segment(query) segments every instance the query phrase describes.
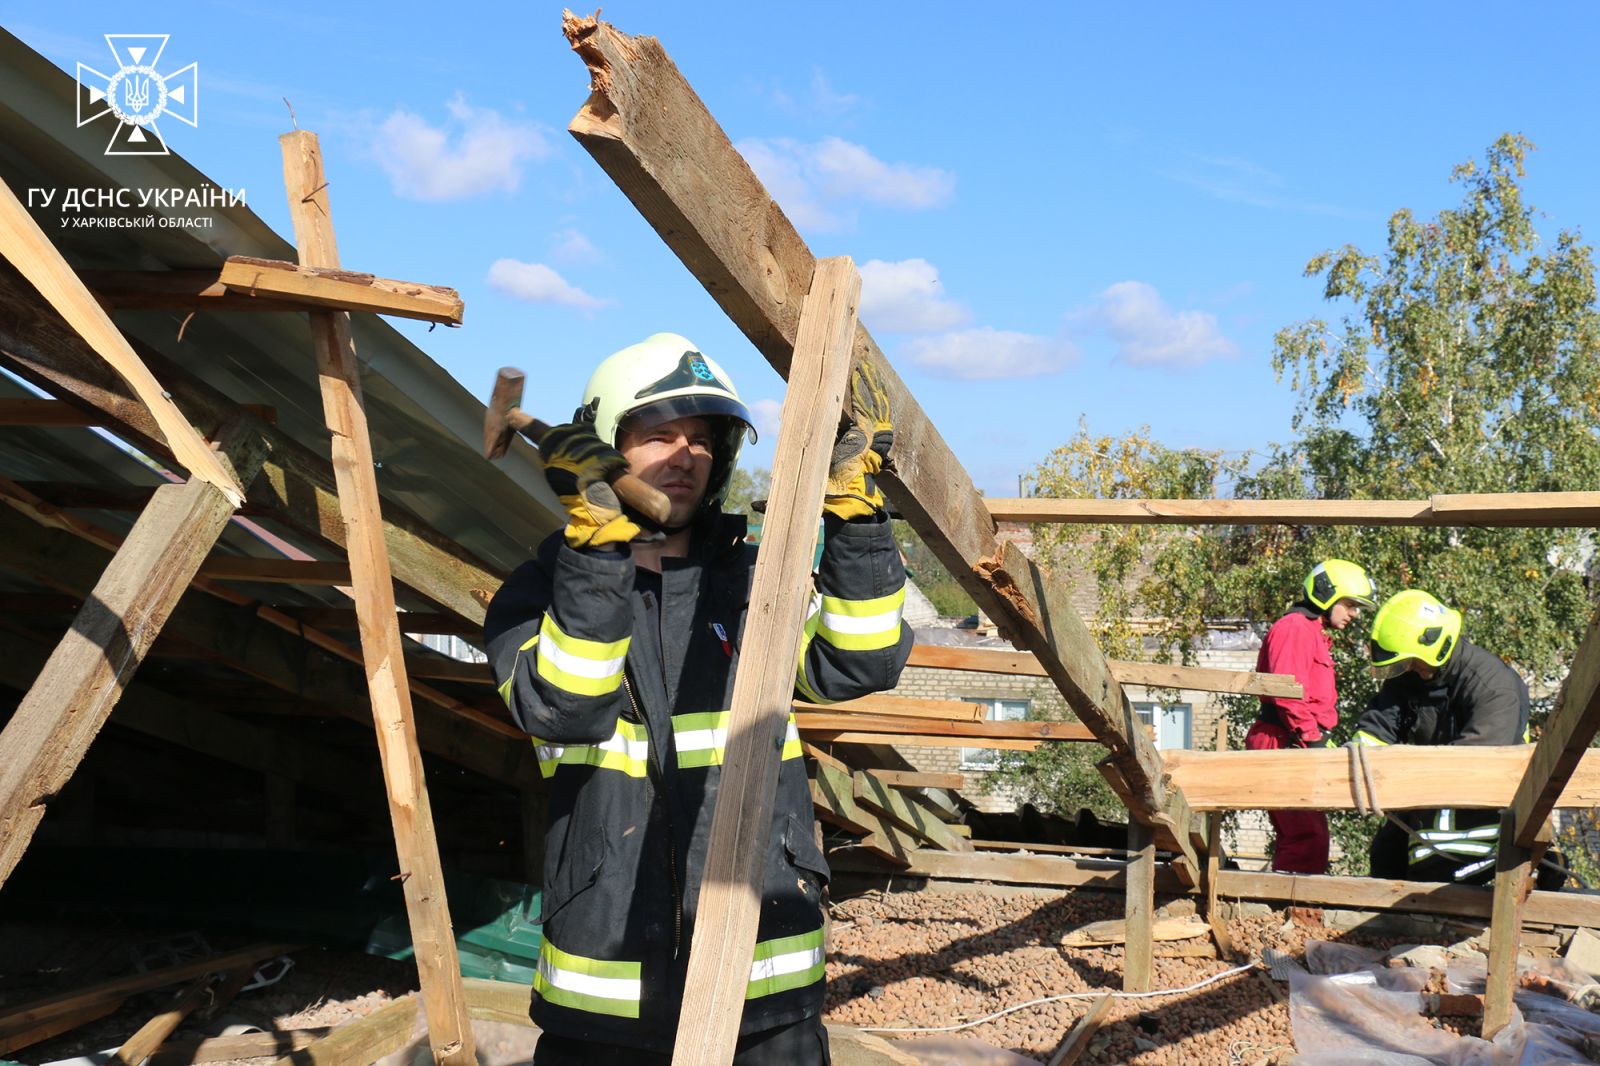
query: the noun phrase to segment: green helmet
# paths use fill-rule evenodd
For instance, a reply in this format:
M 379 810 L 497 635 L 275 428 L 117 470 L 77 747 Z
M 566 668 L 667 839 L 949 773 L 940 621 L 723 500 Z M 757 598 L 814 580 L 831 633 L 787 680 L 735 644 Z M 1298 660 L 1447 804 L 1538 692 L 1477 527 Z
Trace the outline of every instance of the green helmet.
M 1375 615 L 1372 626 L 1370 648 L 1373 675 L 1381 681 L 1405 671 L 1408 661 L 1414 659 L 1434 668 L 1442 667 L 1449 659 L 1460 637 L 1462 614 L 1442 604 L 1437 598 L 1421 590 L 1405 590 L 1388 599 Z
M 1304 586 L 1306 599 L 1320 611 L 1326 612 L 1340 599 L 1348 599 L 1363 607 L 1372 608 L 1376 602 L 1376 586 L 1362 566 L 1340 559 L 1326 559 L 1316 565 L 1307 577 Z
M 644 428 L 691 415 L 707 419 L 714 431 L 713 463 L 703 507 L 719 508 L 727 493 L 736 461 L 746 435 L 755 440 L 751 415 L 721 367 L 700 352 L 692 342 L 674 333 L 656 333 L 605 358 L 594 371 L 584 389 L 584 401 L 573 417 L 575 422 L 592 422 L 599 437 L 615 447 L 620 429 Z

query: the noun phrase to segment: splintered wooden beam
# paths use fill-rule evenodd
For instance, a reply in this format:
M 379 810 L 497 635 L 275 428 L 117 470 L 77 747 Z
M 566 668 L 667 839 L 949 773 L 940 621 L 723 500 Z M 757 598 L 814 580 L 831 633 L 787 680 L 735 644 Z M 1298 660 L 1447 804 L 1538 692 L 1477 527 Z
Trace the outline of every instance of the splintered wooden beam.
M 465 1000 L 407 679 L 369 432 L 362 397 L 360 373 L 347 312 L 313 311 L 309 318 L 341 512 L 347 532 L 350 569 L 373 716 L 384 773 L 430 1043 L 435 1061 L 446 1066 L 472 1066 L 476 1061 L 474 1040 Z M 339 259 L 317 135 L 298 130 L 280 136 L 288 200 L 302 266 L 338 269 Z
M 989 498 L 985 502 L 995 521 L 1037 523 L 1116 524 L 1169 524 L 1421 526 L 1588 527 L 1600 525 L 1600 492 L 1548 492 L 1534 493 L 1438 494 L 1426 500 L 1095 499 Z
M 844 401 L 861 281 L 853 261 L 843 256 L 819 262 L 807 294 L 798 333 L 792 377 L 785 394 L 771 477 L 772 488 L 750 591 L 750 602 L 762 606 L 752 612 L 742 639 L 762 654 L 742 659 L 736 671 L 729 715 L 727 747 L 715 804 L 673 1058 L 675 1066 L 731 1062 L 749 986 L 782 745 L 794 689 L 794 666 L 804 623 L 817 519 L 823 502 L 832 443 Z
M 1291 699 L 1300 699 L 1304 693 L 1298 682 L 1289 675 L 1133 661 L 1109 660 L 1110 671 L 1118 683 L 1125 685 L 1270 696 Z M 1029 676 L 1048 676 L 1031 653 L 998 649 L 949 647 L 936 645 L 915 645 L 908 666 Z
M 216 487 L 236 510 L 243 502 L 245 493 L 232 474 L 173 403 L 171 399 L 89 291 L 4 182 L 0 180 L 0 253 L 10 262 L 97 354 L 125 380 L 159 427 L 162 439 L 193 477 Z
M 591 96 L 568 128 L 773 367 L 787 378 L 794 350 L 802 300 L 817 260 L 655 38 L 626 36 L 605 22 L 564 15 L 564 33 L 591 73 Z M 1122 763 L 1138 817 L 1152 818 L 1166 803 L 1159 757 L 1088 630 L 1071 605 L 1066 588 L 1042 573 L 1013 546 L 999 548 L 993 521 L 970 478 L 863 325 L 855 333 L 855 359 L 874 365 L 891 401 L 896 437 L 889 467 L 879 481 L 892 502 L 980 606 L 1038 659 L 1077 715 Z
M 376 313 L 460 326 L 464 303 L 456 290 L 442 286 L 391 280 L 363 273 L 293 264 L 288 262 L 244 256 L 230 256 L 224 263 L 217 280 L 229 291 L 322 309 Z
M 212 483 L 194 477 L 189 482 L 160 487 L 125 539 L 40 674 L 0 735 L 0 885 L 4 884 L 30 842 L 48 806 L 73 774 L 158 634 L 235 510 L 233 501 Z M 248 483 L 258 472 L 263 452 L 259 441 L 246 431 L 234 430 L 226 442 L 229 481 Z
M 359 1063 L 374 1063 L 400 1050 L 411 1038 L 415 1025 L 417 1013 L 417 996 L 408 995 L 395 1000 L 365 1016 L 339 1026 L 323 1038 L 272 1062 L 269 1066 L 354 1066 Z
M 1567 794 L 1592 761 L 1588 748 L 1600 727 L 1600 622 L 1593 623 L 1576 653 L 1570 671 L 1559 692 L 1555 709 L 1545 724 L 1513 798 L 1513 840 L 1524 849 L 1533 846 L 1550 811 L 1559 806 L 1590 806 L 1594 804 L 1575 804 Z
M 1348 749 L 1309 748 L 1272 751 L 1222 752 L 1179 750 L 1165 752 L 1171 782 L 1182 789 L 1194 811 L 1250 810 L 1255 809 L 1332 810 L 1358 808 L 1357 795 L 1365 786 L 1352 771 Z M 1494 809 L 1510 805 L 1519 779 L 1525 782 L 1537 756 L 1533 745 L 1476 747 L 1391 745 L 1365 748 L 1363 752 L 1379 805 L 1390 810 L 1429 809 L 1441 806 Z M 1580 751 L 1581 757 L 1551 807 L 1589 808 L 1600 805 L 1600 751 Z

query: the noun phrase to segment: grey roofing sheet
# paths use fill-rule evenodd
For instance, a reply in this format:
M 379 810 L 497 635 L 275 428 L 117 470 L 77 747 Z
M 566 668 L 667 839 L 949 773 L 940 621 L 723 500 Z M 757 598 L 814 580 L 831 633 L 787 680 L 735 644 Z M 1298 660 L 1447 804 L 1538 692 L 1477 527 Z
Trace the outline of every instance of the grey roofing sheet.
M 533 546 L 565 517 L 545 483 L 535 451 L 519 438 L 507 458 L 491 465 L 480 457 L 484 405 L 412 342 L 374 315 L 351 316 L 381 492 L 497 569 L 508 571 L 526 558 Z M 17 192 L 32 187 L 229 187 L 226 174 L 210 180 L 178 156 L 104 156 L 104 133 L 61 120 L 72 113 L 75 79 L 0 29 L 0 176 Z M 177 340 L 179 314 L 171 312 L 118 312 L 117 324 L 238 402 L 273 405 L 279 428 L 326 457 L 329 449 L 305 315 L 289 313 L 206 313 L 195 316 Z M 101 229 L 48 231 L 71 263 L 79 269 L 161 270 L 216 267 L 228 254 L 295 260 L 295 249 L 246 207 L 221 207 L 213 229 Z M 104 480 L 134 476 L 120 463 L 105 467 Z

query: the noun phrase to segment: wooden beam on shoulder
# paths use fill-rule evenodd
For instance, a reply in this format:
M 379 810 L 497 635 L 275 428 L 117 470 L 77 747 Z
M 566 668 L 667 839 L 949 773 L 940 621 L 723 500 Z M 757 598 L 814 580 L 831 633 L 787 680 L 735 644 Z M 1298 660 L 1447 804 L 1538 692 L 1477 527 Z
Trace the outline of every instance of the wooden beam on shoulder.
M 423 1005 L 435 1061 L 446 1066 L 473 1066 L 478 1059 L 461 983 L 460 970 L 405 667 L 390 564 L 383 536 L 383 522 L 357 359 L 347 312 L 312 311 L 309 320 L 326 422 L 332 436 L 332 458 L 340 508 L 349 537 L 347 547 L 369 694 L 387 791 Z M 280 136 L 285 182 L 300 260 L 306 267 L 338 269 L 339 261 L 319 143 L 315 133 L 299 130 Z
M 1194 811 L 1269 809 L 1316 810 L 1355 809 L 1365 786 L 1352 771 L 1348 749 L 1311 748 L 1245 752 L 1169 751 L 1164 754 L 1171 781 L 1185 792 Z M 1393 745 L 1362 750 L 1378 802 L 1388 810 L 1429 809 L 1444 806 L 1493 809 L 1511 805 L 1520 779 L 1525 784 L 1537 760 L 1534 745 L 1474 747 Z M 1572 770 L 1551 806 L 1585 808 L 1600 805 L 1600 751 L 1579 750 Z
M 818 261 L 655 38 L 626 36 L 609 24 L 568 14 L 563 31 L 590 71 L 591 95 L 568 128 L 768 361 L 787 378 L 795 349 L 801 299 Z M 873 364 L 890 398 L 896 434 L 891 466 L 879 481 L 893 503 L 977 603 L 1040 660 L 1080 720 L 1123 762 L 1139 817 L 1150 818 L 1165 805 L 1159 758 L 1065 592 L 1011 546 L 1002 554 L 995 538 L 995 525 L 965 470 L 866 330 L 856 326 L 855 359 Z
M 223 264 L 217 281 L 228 290 L 253 297 L 262 296 L 299 307 L 374 313 L 460 326 L 464 303 L 456 290 L 442 286 L 398 281 L 340 269 L 312 267 L 282 261 L 244 256 L 230 256 Z
M 234 501 L 209 481 L 193 477 L 189 482 L 160 487 L 115 554 L 57 648 L 0 735 L 0 886 L 9 876 L 28 845 L 49 804 L 73 774 L 131 678 L 235 510 Z M 260 441 L 247 430 L 232 430 L 224 444 L 229 482 L 248 483 L 259 469 L 264 452 Z
M 1462 526 L 1549 527 L 1588 527 L 1600 525 L 1600 492 L 1553 492 L 1537 493 L 1469 494 L 1436 495 L 1426 500 L 1093 499 L 987 498 L 986 505 L 996 521 L 1027 523 L 1221 525 L 1332 525 L 1444 527 Z
M 800 643 L 816 527 L 827 483 L 829 448 L 843 407 L 862 279 L 851 260 L 842 257 L 819 262 L 807 293 L 797 337 L 793 375 L 785 394 L 771 480 L 771 492 L 749 596 L 764 609 L 751 615 L 743 640 L 763 654 L 742 659 L 736 672 L 729 716 L 727 749 L 712 820 L 673 1061 L 676 1066 L 731 1062 L 740 1028 L 762 901 L 761 888 L 779 769 L 778 757 L 794 689 L 794 664 Z

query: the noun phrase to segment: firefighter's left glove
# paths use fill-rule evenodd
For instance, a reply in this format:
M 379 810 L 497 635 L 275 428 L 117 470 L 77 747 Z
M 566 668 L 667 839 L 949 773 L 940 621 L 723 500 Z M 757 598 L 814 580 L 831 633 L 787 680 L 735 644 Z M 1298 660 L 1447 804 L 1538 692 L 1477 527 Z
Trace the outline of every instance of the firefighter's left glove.
M 547 481 L 570 515 L 564 537 L 571 548 L 608 548 L 631 541 L 640 535 L 641 528 L 623 513 L 621 503 L 608 480 L 628 470 L 628 461 L 618 450 L 603 442 L 596 434 L 592 425 L 584 423 L 570 423 L 550 428 L 539 443 Z
M 850 389 L 850 420 L 840 429 L 832 451 L 823 511 L 843 519 L 870 517 L 884 511 L 885 499 L 876 483 L 876 475 L 884 468 L 894 441 L 894 434 L 889 400 L 877 373 L 870 364 L 862 363 L 853 371 Z

